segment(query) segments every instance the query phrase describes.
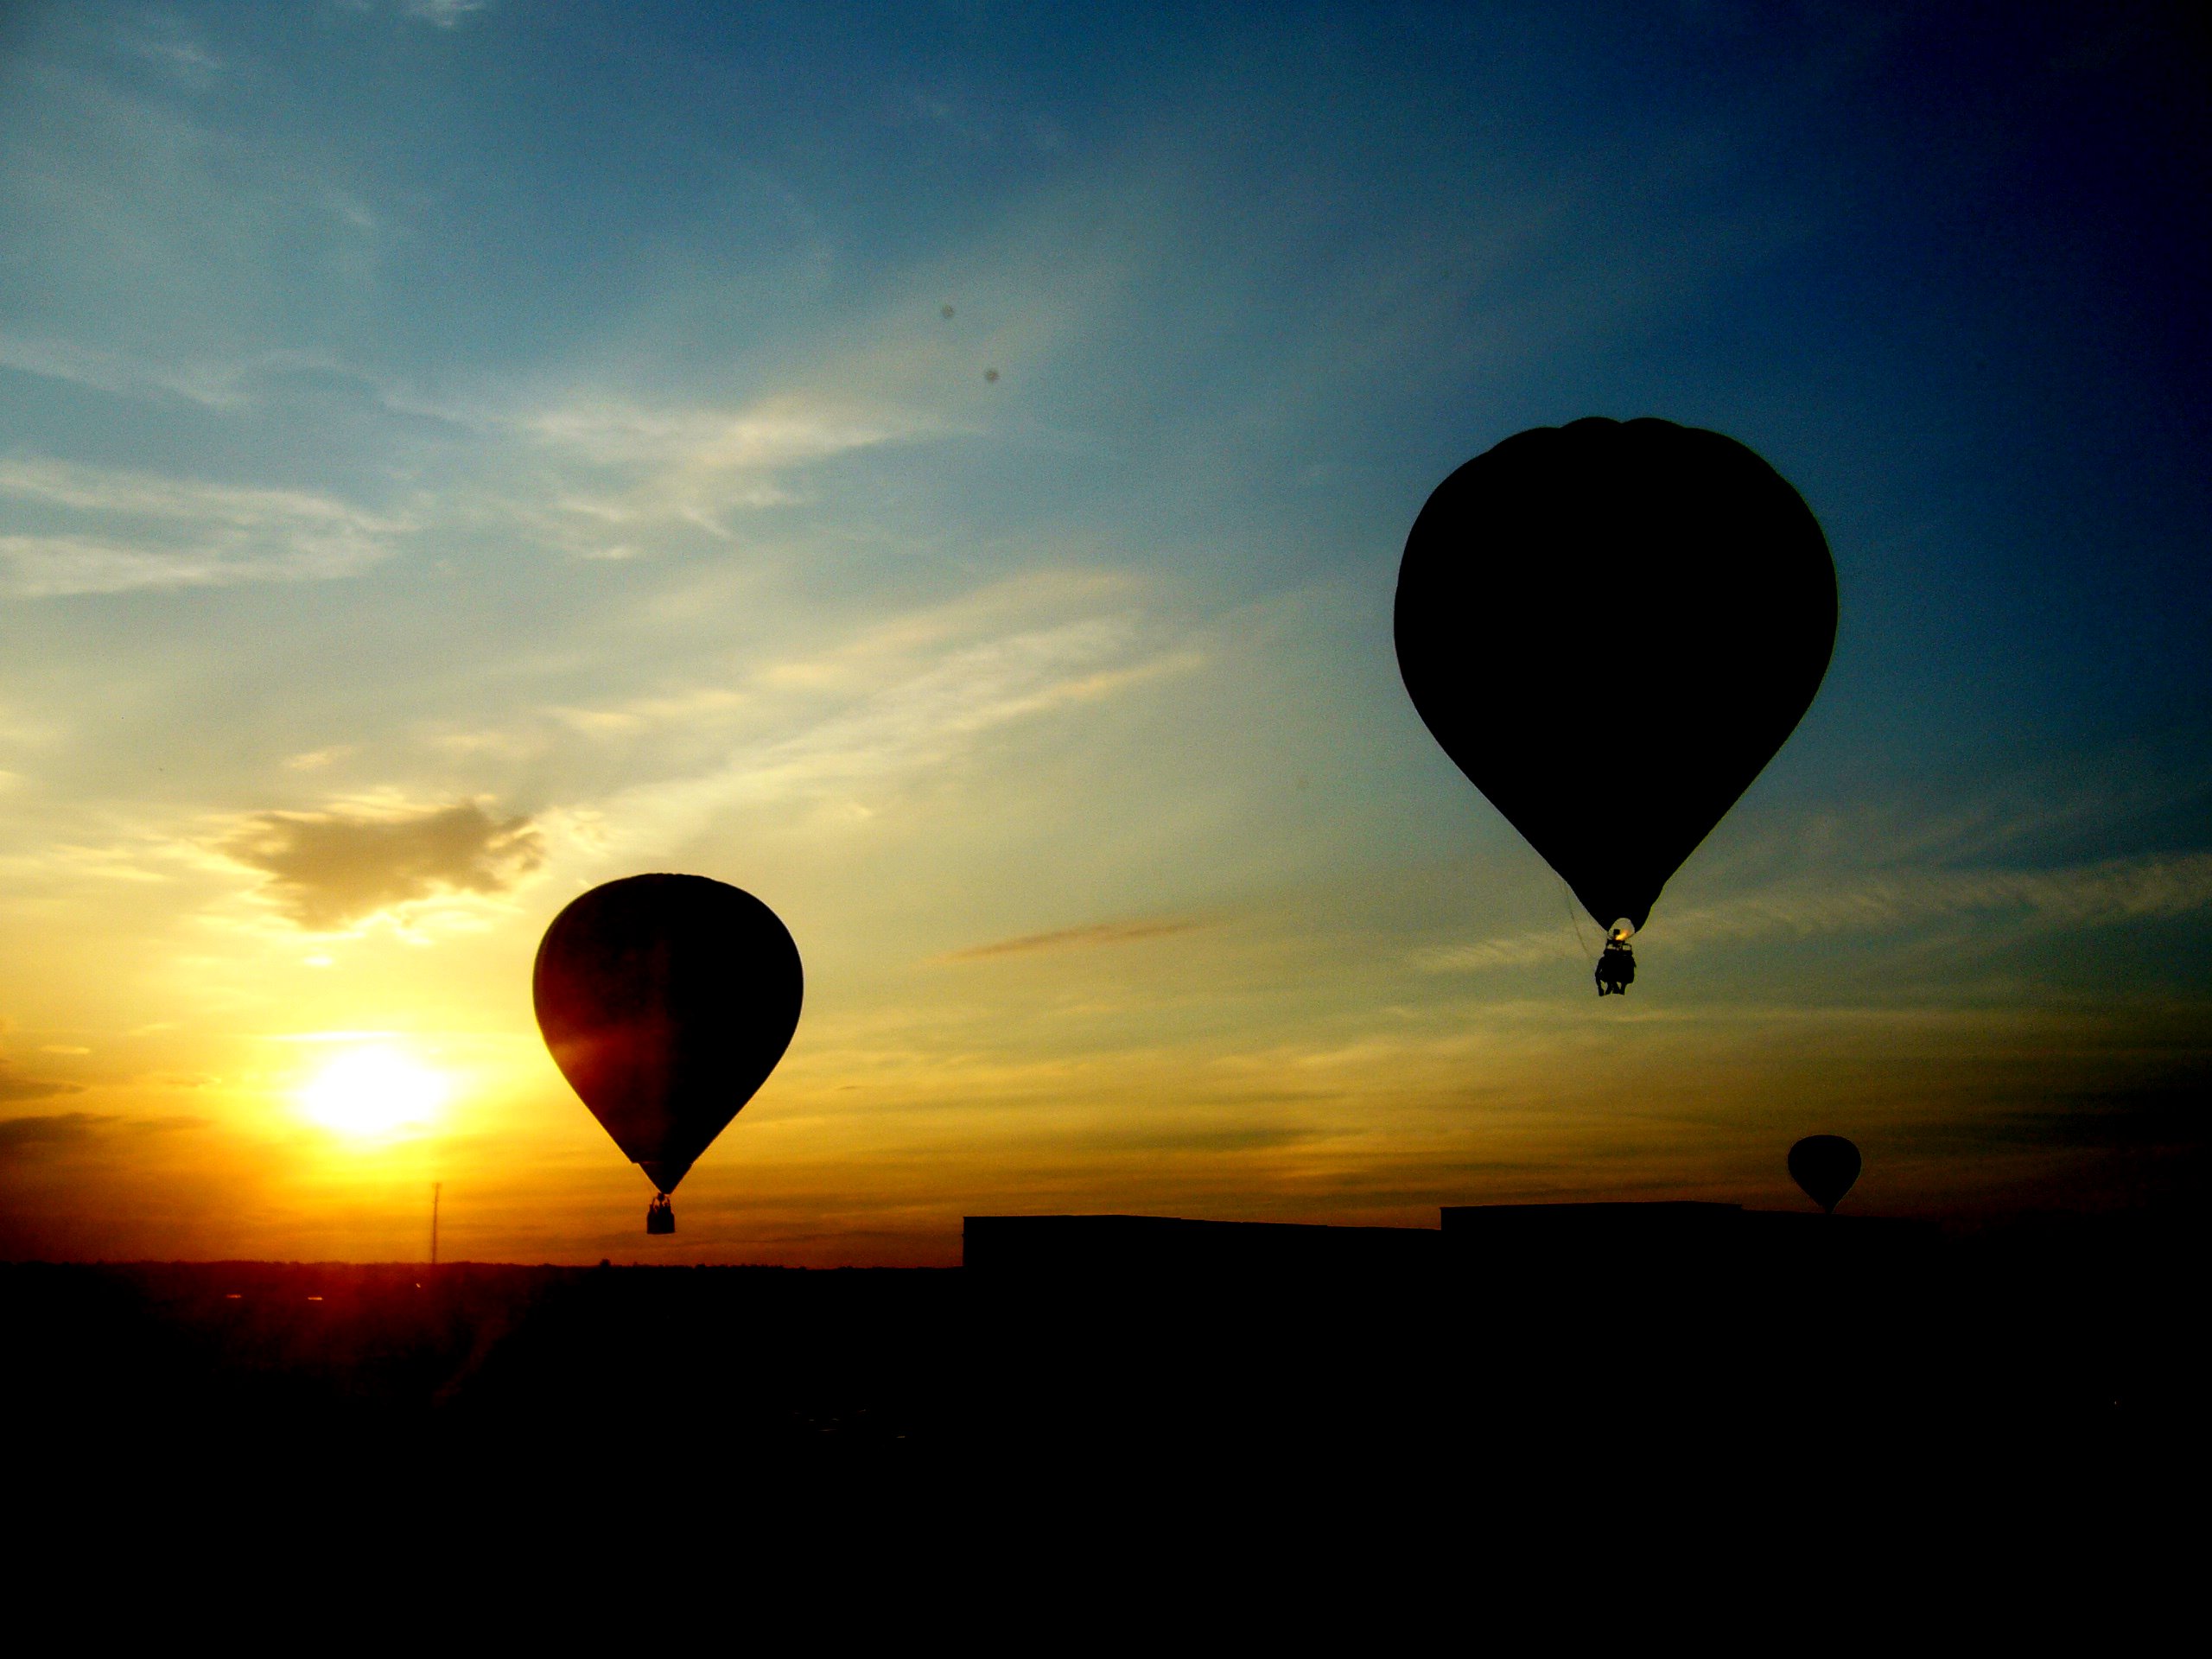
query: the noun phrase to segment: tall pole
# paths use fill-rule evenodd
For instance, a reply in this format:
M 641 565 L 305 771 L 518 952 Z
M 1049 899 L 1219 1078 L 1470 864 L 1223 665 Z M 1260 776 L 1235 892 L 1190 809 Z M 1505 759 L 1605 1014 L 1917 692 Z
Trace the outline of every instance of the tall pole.
M 432 1224 L 430 1237 L 430 1265 L 434 1268 L 437 1262 L 439 1208 L 442 1190 L 442 1182 L 435 1182 L 434 1185 Z

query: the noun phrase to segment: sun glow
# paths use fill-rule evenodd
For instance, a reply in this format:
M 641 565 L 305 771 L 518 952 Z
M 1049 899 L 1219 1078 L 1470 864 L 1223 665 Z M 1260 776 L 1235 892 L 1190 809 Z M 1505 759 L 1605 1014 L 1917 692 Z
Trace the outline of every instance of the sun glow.
M 353 1049 L 329 1061 L 300 1090 L 298 1099 L 310 1118 L 329 1128 L 356 1138 L 384 1135 L 426 1122 L 445 1101 L 448 1088 L 443 1077 L 390 1046 L 373 1046 Z

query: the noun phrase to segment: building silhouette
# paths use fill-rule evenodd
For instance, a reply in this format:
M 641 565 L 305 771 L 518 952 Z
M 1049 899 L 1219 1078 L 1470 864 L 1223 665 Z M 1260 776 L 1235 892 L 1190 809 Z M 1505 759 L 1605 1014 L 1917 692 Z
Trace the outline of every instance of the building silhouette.
M 1294 1274 L 1440 1271 L 1529 1281 L 1589 1278 L 1615 1281 L 1690 1271 L 1724 1277 L 1766 1276 L 1841 1258 L 1870 1266 L 1923 1255 L 1940 1237 L 1934 1223 L 1802 1212 L 1751 1211 L 1735 1204 L 1691 1200 L 1444 1206 L 1436 1229 L 1219 1221 L 1134 1215 L 970 1216 L 963 1218 L 963 1266 L 988 1276 L 1271 1271 Z

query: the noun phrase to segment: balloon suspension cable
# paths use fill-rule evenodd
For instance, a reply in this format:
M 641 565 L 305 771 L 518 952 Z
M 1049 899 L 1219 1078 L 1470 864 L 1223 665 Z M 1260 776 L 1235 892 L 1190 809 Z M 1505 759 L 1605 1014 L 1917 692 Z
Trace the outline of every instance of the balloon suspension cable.
M 1598 959 L 1599 951 L 1590 944 L 1581 926 L 1580 909 L 1570 887 L 1564 878 L 1557 877 L 1569 920 L 1578 943 L 1587 961 L 1594 965 Z

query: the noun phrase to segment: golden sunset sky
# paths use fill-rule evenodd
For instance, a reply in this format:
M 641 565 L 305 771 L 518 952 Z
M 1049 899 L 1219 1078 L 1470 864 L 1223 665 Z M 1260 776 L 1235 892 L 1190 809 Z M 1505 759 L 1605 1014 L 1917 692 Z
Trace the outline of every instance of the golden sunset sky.
M 1853 1210 L 1959 1217 L 2164 1202 L 2201 1173 L 2211 913 L 2203 93 L 2160 8 L 1955 37 L 1909 8 L 1520 7 L 1116 10 L 570 7 L 443 3 L 15 6 L 0 21 L 0 1257 L 391 1259 L 420 1255 L 438 1181 L 447 1257 L 912 1264 L 957 1262 L 963 1213 L 1090 1211 L 1433 1226 L 1440 1204 L 1666 1196 L 1798 1205 L 1782 1156 L 1802 1134 L 1847 1134 L 1867 1157 Z M 1595 926 L 1430 740 L 1398 683 L 1389 618 L 1406 530 L 1445 474 L 1516 430 L 1591 414 L 1664 416 L 1750 443 L 1804 494 L 1834 552 L 1843 618 L 1828 681 L 1795 739 L 1667 889 L 1624 1000 L 1591 995 Z M 546 923 L 588 886 L 650 869 L 712 875 L 770 904 L 804 955 L 806 1008 L 785 1064 L 681 1186 L 673 1239 L 641 1236 L 648 1187 L 565 1087 L 532 1023 L 529 968 Z M 1529 617 L 1567 677 L 1612 652 L 1662 677 L 1670 646 L 1620 619 Z M 1582 751 L 1593 804 L 1636 798 L 1595 731 Z

